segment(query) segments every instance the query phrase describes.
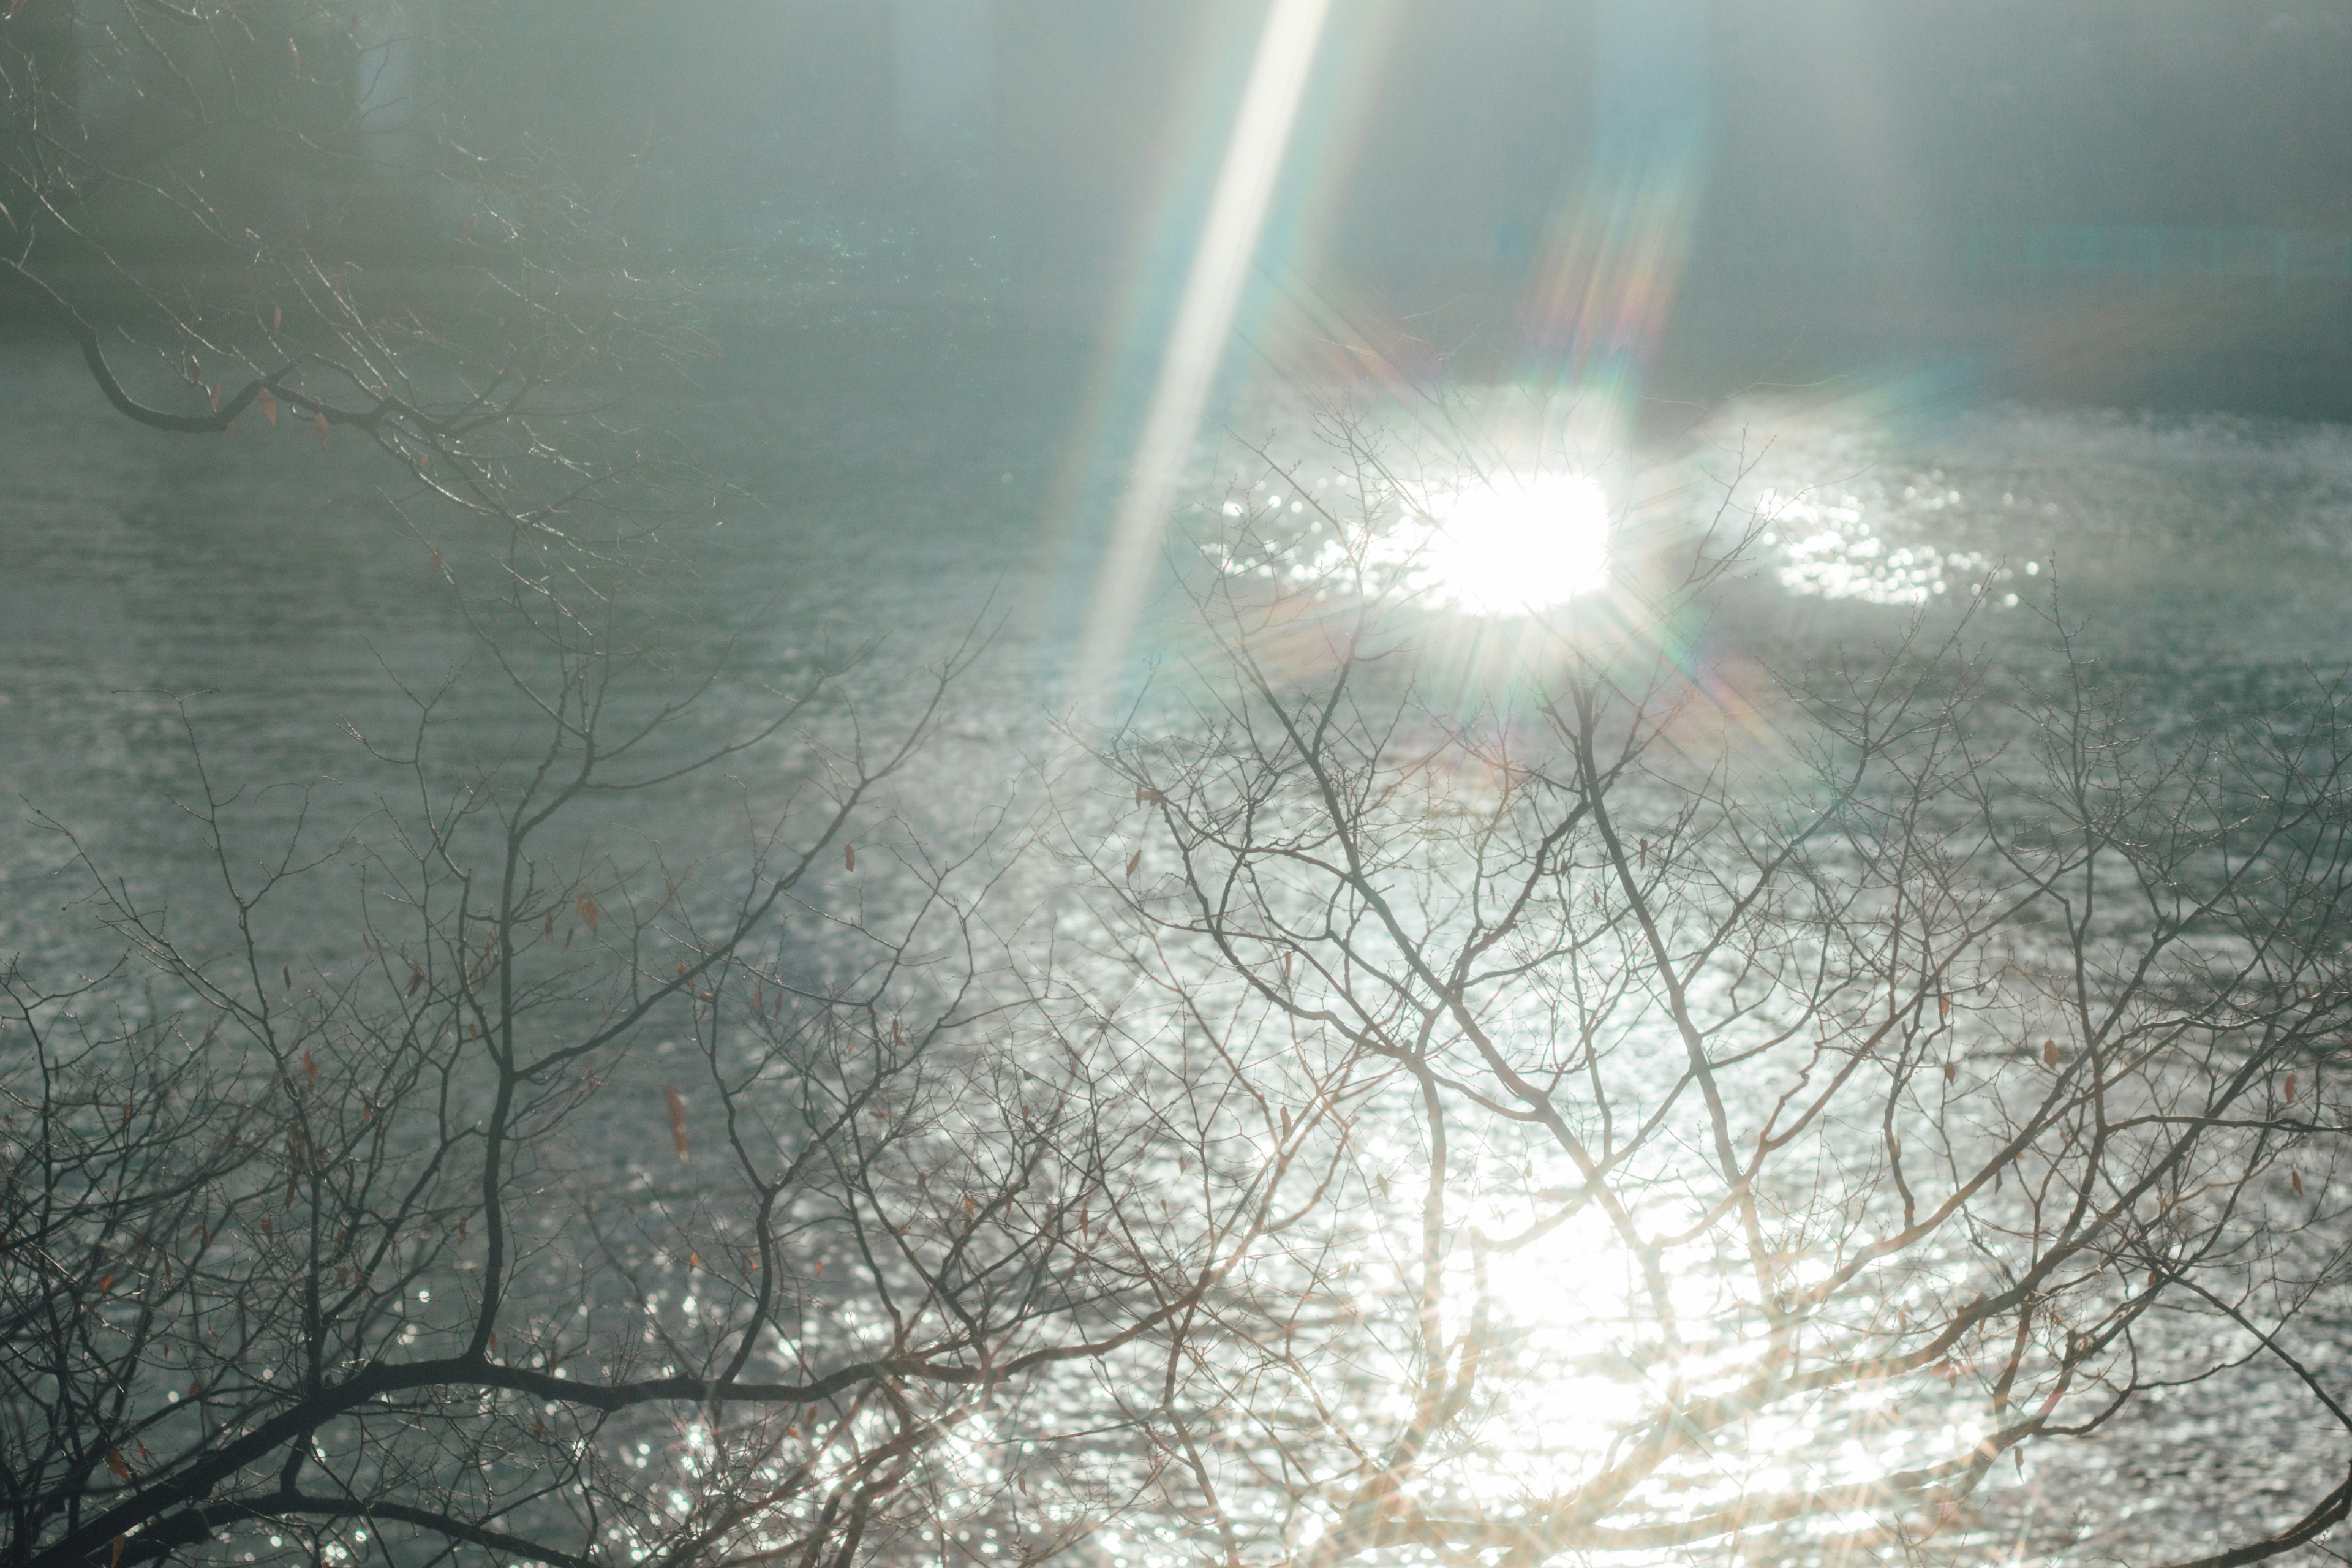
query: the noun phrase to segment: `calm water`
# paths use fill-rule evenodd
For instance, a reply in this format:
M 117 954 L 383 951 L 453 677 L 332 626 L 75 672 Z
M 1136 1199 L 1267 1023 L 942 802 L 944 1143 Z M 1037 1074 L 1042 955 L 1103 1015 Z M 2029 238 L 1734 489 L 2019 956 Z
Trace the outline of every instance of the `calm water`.
M 436 543 L 462 562 L 464 541 L 410 536 L 379 500 L 383 467 L 352 442 L 321 451 L 306 430 L 199 443 L 154 436 L 111 416 L 68 360 L 18 349 L 0 359 L 0 427 L 8 431 L 10 506 L 0 530 L 0 952 L 65 971 L 104 951 L 87 924 L 58 915 L 67 849 L 42 815 L 72 830 L 143 896 L 187 904 L 208 885 L 203 851 L 172 799 L 191 784 L 182 697 L 226 787 L 311 783 L 317 820 L 340 827 L 390 785 L 343 728 L 386 732 L 404 714 L 391 679 L 432 679 L 473 651 L 448 594 L 426 567 Z M 1983 635 L 2028 657 L 2037 595 L 2059 574 L 2100 658 L 2138 679 L 2155 719 L 2246 698 L 2352 653 L 2352 429 L 2006 407 L 1927 414 L 1880 396 L 1737 404 L 1669 434 L 1617 444 L 1598 467 L 1612 500 L 1640 521 L 1697 516 L 1741 450 L 1761 454 L 1740 492 L 1775 515 L 1761 614 L 1737 632 L 1780 653 L 1893 631 L 1916 599 L 1950 601 L 1988 573 L 2000 574 Z M 918 668 L 969 625 L 998 615 L 1005 628 L 922 783 L 943 810 L 1012 776 L 1057 701 L 1089 587 L 1087 549 L 1104 489 L 1076 356 L 942 363 L 910 354 L 844 381 L 793 377 L 670 411 L 712 468 L 761 498 L 694 531 L 698 603 L 748 632 L 751 678 L 785 677 L 833 645 L 888 634 L 851 694 L 885 719 Z M 2143 1431 L 2194 1439 L 2206 1457 L 2183 1468 L 2180 1446 L 2123 1442 L 2036 1467 L 2002 1503 L 2019 1515 L 2056 1507 L 2084 1478 L 2163 1500 L 2152 1531 L 2216 1510 L 2261 1517 L 2284 1501 L 2251 1491 L 2282 1447 L 2308 1447 L 2315 1473 L 2333 1439 L 2305 1421 L 2282 1431 L 2264 1369 L 2186 1405 L 2152 1409 Z M 514 710 L 477 680 L 460 687 L 450 745 L 492 750 L 513 730 Z M 1244 399 L 1308 487 L 1325 470 L 1279 399 Z M 299 795 L 252 795 L 253 843 L 284 833 Z M 1260 483 L 1256 464 L 1224 447 L 1203 452 L 1202 483 Z M 639 827 L 690 837 L 722 786 Z M 1507 397 L 1468 395 L 1457 417 L 1517 419 Z

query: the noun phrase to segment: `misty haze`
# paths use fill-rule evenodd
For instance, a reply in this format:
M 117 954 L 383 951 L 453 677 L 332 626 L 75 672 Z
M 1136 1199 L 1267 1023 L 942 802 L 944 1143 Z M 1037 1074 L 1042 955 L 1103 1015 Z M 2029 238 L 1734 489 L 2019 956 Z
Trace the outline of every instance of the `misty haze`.
M 2340 0 L 5 0 L 0 48 L 0 1568 L 1399 1568 L 2318 1563 L 2343 1560 L 2352 1475 L 2352 13 Z

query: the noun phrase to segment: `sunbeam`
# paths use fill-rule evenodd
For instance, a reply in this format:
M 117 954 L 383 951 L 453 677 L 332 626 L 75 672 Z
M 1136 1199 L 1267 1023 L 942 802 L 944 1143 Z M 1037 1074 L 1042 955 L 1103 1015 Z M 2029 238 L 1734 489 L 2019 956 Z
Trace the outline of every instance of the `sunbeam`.
M 1169 510 L 1229 338 L 1232 321 L 1285 158 L 1328 11 L 1328 0 L 1276 0 L 1268 16 L 1193 259 L 1184 294 L 1118 509 L 1082 639 L 1078 678 L 1087 706 L 1114 682 L 1153 571 Z

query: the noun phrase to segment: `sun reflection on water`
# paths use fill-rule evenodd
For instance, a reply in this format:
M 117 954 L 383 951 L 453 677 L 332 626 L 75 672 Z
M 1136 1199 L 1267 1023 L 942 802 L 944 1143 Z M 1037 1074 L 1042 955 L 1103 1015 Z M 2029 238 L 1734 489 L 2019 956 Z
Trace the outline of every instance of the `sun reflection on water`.
M 1774 1357 L 1768 1320 L 1745 1259 L 1700 1242 L 1666 1270 L 1674 1328 L 1663 1335 L 1636 1261 L 1598 1210 L 1583 1209 L 1555 1226 L 1529 1226 L 1574 1184 L 1574 1171 L 1531 1151 L 1490 1149 L 1476 1163 L 1482 1194 L 1452 1219 L 1438 1338 L 1454 1345 L 1478 1335 L 1488 1344 L 1481 1402 L 1442 1458 L 1433 1449 L 1405 1492 L 1416 1508 L 1496 1521 L 1550 1518 L 1621 1461 L 1660 1410 L 1714 1394 L 1732 1395 Z M 1940 1402 L 1908 1378 L 1816 1394 L 1761 1399 L 1729 1447 L 1699 1445 L 1640 1479 L 1611 1511 L 1627 1519 L 1732 1510 L 1754 1500 L 1879 1486 L 1896 1471 L 1968 1450 L 1988 1435 L 1961 1390 Z M 1358 1312 L 1400 1324 L 1412 1293 L 1419 1192 L 1402 1185 L 1351 1270 Z M 1411 1374 L 1402 1362 L 1382 1379 L 1375 1361 L 1357 1410 L 1376 1428 L 1412 1420 Z M 1793 1530 L 1822 1546 L 1884 1526 L 1869 1510 L 1829 1510 Z M 1667 1199 L 1646 1206 L 1639 1224 L 1651 1233 L 1706 1231 L 1704 1215 Z M 1783 1258 L 1785 1288 L 1811 1289 L 1835 1267 L 1827 1256 Z M 1364 1152 L 1374 1167 L 1409 1168 L 1412 1150 L 1376 1134 Z M 1609 1560 L 1630 1565 L 1686 1562 L 1676 1550 L 1613 1553 Z M 1310 1548 L 1337 1520 L 1308 1514 L 1293 1544 Z
M 1229 573 L 1276 578 L 1320 595 L 1346 587 L 1359 594 L 1494 619 L 1538 615 L 1608 586 L 1611 574 L 1611 510 L 1607 496 L 1594 479 L 1568 471 L 1526 476 L 1469 474 L 1369 500 L 1365 513 L 1394 512 L 1379 522 L 1331 516 L 1318 500 L 1315 518 L 1303 517 L 1307 503 L 1277 491 L 1270 502 L 1227 502 L 1224 516 L 1250 520 L 1263 531 L 1304 530 L 1290 537 L 1265 540 L 1260 548 L 1212 547 Z
M 1470 478 L 1423 495 L 1415 514 L 1382 537 L 1379 549 L 1401 569 L 1406 594 L 1467 613 L 1493 616 L 1534 614 L 1606 586 L 1609 572 L 1609 510 L 1607 498 L 1591 478 L 1567 473 L 1544 473 L 1524 478 L 1497 476 Z
M 1779 548 L 1780 585 L 1796 595 L 1831 598 L 1853 598 L 1879 604 L 1916 604 L 1948 592 L 1952 579 L 1981 573 L 1991 563 L 1976 552 L 1943 550 L 1925 542 L 1901 542 L 1889 538 L 1869 520 L 1866 503 L 1854 495 L 1786 494 L 1768 489 L 1757 500 L 1757 515 L 1773 525 L 1761 542 Z M 1958 490 L 1924 503 L 1918 510 L 1936 510 L 1961 501 Z

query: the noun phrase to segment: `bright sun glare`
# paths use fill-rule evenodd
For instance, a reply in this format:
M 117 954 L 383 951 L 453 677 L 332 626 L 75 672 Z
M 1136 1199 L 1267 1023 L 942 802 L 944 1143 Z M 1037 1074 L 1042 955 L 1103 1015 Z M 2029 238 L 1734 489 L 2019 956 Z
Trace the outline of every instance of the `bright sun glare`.
M 1399 531 L 1407 584 L 1415 595 L 1468 613 L 1497 616 L 1538 613 L 1606 585 L 1609 567 L 1609 515 L 1606 496 L 1591 479 L 1572 474 L 1547 473 L 1524 478 L 1502 477 L 1473 480 L 1423 498 L 1425 521 Z

